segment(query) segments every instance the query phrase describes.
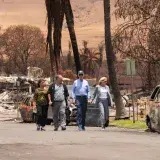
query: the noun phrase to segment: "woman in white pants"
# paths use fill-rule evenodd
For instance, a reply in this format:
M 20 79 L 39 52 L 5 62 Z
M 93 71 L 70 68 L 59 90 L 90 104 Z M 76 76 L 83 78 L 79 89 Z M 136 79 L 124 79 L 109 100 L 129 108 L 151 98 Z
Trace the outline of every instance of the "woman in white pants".
M 107 79 L 106 77 L 102 77 L 99 81 L 99 85 L 97 85 L 93 96 L 93 101 L 96 97 L 96 103 L 98 106 L 100 110 L 100 114 L 101 126 L 103 130 L 109 125 L 109 106 L 111 106 L 111 99 L 109 86 L 105 85 L 107 84 Z

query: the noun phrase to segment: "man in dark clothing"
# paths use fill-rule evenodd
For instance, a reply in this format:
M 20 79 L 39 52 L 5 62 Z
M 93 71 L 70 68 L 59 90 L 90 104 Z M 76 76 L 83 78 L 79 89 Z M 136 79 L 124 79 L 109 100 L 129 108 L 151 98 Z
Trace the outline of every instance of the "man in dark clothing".
M 61 75 L 57 75 L 59 76 L 56 76 L 56 80 L 55 84 L 52 84 L 49 88 L 48 92 L 49 104 L 52 105 L 53 117 L 54 127 L 55 127 L 54 131 L 58 131 L 59 126 L 60 125 L 62 130 L 66 130 L 66 116 L 65 111 L 67 104 L 67 100 L 69 95 L 67 87 L 64 83 L 63 85 L 63 77 Z M 59 120 L 60 120 L 60 124 L 59 125 Z

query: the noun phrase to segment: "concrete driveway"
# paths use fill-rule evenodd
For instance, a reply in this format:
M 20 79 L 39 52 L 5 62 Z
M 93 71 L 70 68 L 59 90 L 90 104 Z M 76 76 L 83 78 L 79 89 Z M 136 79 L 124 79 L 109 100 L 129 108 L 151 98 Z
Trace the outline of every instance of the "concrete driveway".
M 87 132 L 79 132 L 76 127 L 68 127 L 67 131 L 61 132 L 63 131 L 54 132 L 52 126 L 46 126 L 47 132 L 36 132 L 34 124 L 20 124 L 13 122 L 0 122 L 0 160 L 57 160 L 121 160 L 160 160 L 160 135 L 156 134 L 125 130 L 123 129 L 109 128 L 104 131 L 101 131 L 100 128 L 87 128 Z

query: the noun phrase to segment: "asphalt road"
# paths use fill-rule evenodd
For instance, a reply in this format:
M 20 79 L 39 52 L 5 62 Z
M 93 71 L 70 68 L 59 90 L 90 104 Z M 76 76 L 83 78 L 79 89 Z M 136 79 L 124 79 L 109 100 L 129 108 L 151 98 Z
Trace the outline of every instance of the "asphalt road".
M 13 122 L 0 122 L 0 160 L 64 160 L 126 160 L 160 160 L 160 135 L 156 134 L 125 130 L 123 129 L 109 128 L 102 132 L 99 128 L 87 128 L 87 131 L 83 132 L 79 132 L 76 127 L 68 127 L 66 131 L 62 131 L 54 132 L 52 126 L 46 126 L 47 132 L 36 132 L 34 124 L 20 124 Z

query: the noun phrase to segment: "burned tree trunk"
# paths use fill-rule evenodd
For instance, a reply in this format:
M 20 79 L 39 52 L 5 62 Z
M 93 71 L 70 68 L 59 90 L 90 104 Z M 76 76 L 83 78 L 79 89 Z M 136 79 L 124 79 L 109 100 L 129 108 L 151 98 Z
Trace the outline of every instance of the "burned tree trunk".
M 65 10 L 65 14 L 68 27 L 69 32 L 72 45 L 74 57 L 74 58 L 75 63 L 77 74 L 80 69 L 81 71 L 81 66 L 79 53 L 77 41 L 74 27 L 74 20 L 73 13 L 71 5 L 70 0 L 63 0 L 63 2 Z
M 54 53 L 56 61 L 56 69 L 57 73 L 58 73 L 61 67 L 61 63 L 60 59 L 62 47 L 61 46 L 62 29 L 63 25 L 64 15 L 64 6 L 62 4 L 61 0 L 55 0 L 54 7 L 53 9 L 55 13 L 54 16 L 54 36 L 53 34 L 54 42 Z
M 115 98 L 116 110 L 116 119 L 120 119 L 125 118 L 126 114 L 124 105 L 123 104 L 120 92 L 118 85 L 116 74 L 114 63 L 114 58 L 112 44 L 111 40 L 111 36 L 110 19 L 110 0 L 104 0 L 104 8 L 105 30 L 105 37 L 106 53 L 107 60 L 109 75 L 110 81 L 113 92 L 114 98 Z
M 46 6 L 48 22 L 48 30 L 47 41 L 49 48 L 50 52 L 51 66 L 51 70 L 52 74 L 56 74 L 54 73 L 54 69 L 55 67 L 55 72 L 58 73 L 60 67 L 60 63 L 61 47 L 61 35 L 63 22 L 64 16 L 64 9 L 62 5 L 61 0 L 46 0 Z
M 61 67 L 61 62 L 60 58 L 61 54 L 61 36 L 63 24 L 64 16 L 65 14 L 67 23 L 71 41 L 74 55 L 75 64 L 77 72 L 82 69 L 81 68 L 79 53 L 78 48 L 74 26 L 73 14 L 70 2 L 70 0 L 45 0 L 46 4 L 47 13 L 48 21 L 48 31 L 47 42 L 49 46 L 51 63 L 51 71 L 53 74 L 54 63 L 56 68 L 56 73 L 58 73 Z
M 54 58 L 53 49 L 52 34 L 53 30 L 52 32 L 52 18 L 51 14 L 52 14 L 51 10 L 52 6 L 52 2 L 48 0 L 46 0 L 46 6 L 48 21 L 48 28 L 47 43 L 47 52 L 48 50 L 48 46 L 49 48 L 50 57 L 51 69 L 51 76 L 52 78 L 55 74 L 55 71 L 54 60 L 55 62 Z

